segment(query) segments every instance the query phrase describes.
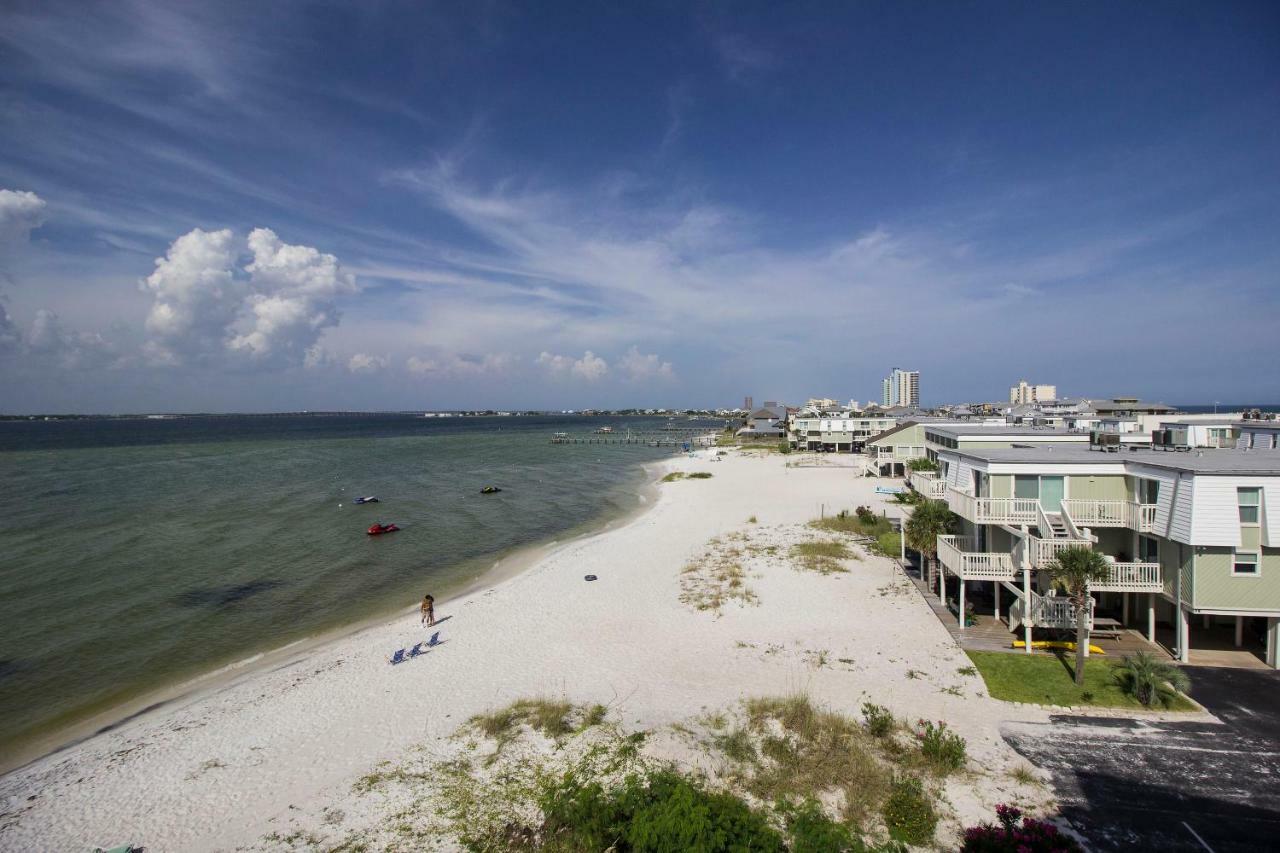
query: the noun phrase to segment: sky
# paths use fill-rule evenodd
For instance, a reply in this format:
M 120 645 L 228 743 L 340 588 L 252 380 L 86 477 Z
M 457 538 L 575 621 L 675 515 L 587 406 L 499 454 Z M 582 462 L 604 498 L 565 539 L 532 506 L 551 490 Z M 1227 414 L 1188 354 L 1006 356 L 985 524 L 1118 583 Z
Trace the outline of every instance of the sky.
M 1018 379 L 1057 385 L 1061 396 L 1138 395 L 1173 403 L 1280 402 L 1280 3 L 588 2 L 9 2 L 0 7 L 0 413 L 733 406 L 754 400 L 876 399 L 891 367 L 920 370 L 923 403 L 1004 399 Z

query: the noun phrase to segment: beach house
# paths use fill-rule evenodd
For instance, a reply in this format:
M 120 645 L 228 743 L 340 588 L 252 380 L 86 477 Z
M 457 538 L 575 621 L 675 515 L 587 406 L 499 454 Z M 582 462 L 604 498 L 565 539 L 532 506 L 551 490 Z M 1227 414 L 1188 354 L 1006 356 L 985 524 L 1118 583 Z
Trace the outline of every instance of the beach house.
M 1061 549 L 1078 545 L 1100 552 L 1110 565 L 1107 581 L 1093 585 L 1093 611 L 1106 610 L 1121 625 L 1136 625 L 1155 643 L 1158 623 L 1169 626 L 1165 645 L 1180 661 L 1189 662 L 1198 641 L 1213 642 L 1225 635 L 1236 648 L 1254 647 L 1270 667 L 1277 667 L 1280 650 L 1280 450 L 1200 450 L 1182 453 L 1133 448 L 1107 453 L 1097 445 L 1053 442 L 1033 446 L 945 448 L 937 452 L 942 498 L 961 519 L 962 531 L 938 539 L 939 574 L 932 579 L 944 600 L 951 589 L 963 613 L 967 596 L 980 593 L 998 617 L 1030 643 L 1036 628 L 1071 629 L 1076 618 L 1066 599 L 1053 593 L 1047 568 Z

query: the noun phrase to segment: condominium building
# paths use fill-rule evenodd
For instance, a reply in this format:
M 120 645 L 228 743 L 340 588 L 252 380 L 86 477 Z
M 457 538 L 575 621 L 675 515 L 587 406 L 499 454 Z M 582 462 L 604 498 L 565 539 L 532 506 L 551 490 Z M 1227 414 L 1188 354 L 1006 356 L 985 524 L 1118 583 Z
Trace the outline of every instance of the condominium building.
M 1048 570 L 1055 555 L 1066 547 L 1086 547 L 1102 553 L 1109 566 L 1109 578 L 1092 586 L 1091 624 L 1097 611 L 1108 611 L 1121 623 L 1142 628 L 1151 642 L 1159 641 L 1181 661 L 1190 662 L 1199 641 L 1201 649 L 1215 630 L 1233 636 L 1236 647 L 1254 648 L 1270 667 L 1280 667 L 1280 450 L 1204 450 L 1181 453 L 1136 448 L 1108 454 L 1086 445 L 1047 444 L 1031 447 L 942 449 L 936 453 L 944 500 L 963 521 L 961 533 L 938 538 L 939 573 L 936 580 L 945 598 L 949 578 L 956 578 L 962 613 L 967 593 L 987 594 L 996 614 L 1013 631 L 1022 631 L 1029 650 L 1034 628 L 1074 629 L 1076 616 L 1066 598 L 1052 591 Z M 1159 637 L 1157 622 L 1170 626 Z
M 914 408 L 919 406 L 919 371 L 907 371 L 894 367 L 889 376 L 882 381 L 882 405 L 886 407 L 900 406 Z
M 790 419 L 788 439 L 795 448 L 803 450 L 834 452 L 861 452 L 869 439 L 895 427 L 897 419 L 893 416 L 851 412 L 836 412 L 807 416 L 802 414 Z
M 1009 402 L 1014 405 L 1019 405 L 1044 401 L 1057 400 L 1057 390 L 1055 385 L 1039 384 L 1029 384 L 1024 378 L 1017 385 L 1010 388 Z

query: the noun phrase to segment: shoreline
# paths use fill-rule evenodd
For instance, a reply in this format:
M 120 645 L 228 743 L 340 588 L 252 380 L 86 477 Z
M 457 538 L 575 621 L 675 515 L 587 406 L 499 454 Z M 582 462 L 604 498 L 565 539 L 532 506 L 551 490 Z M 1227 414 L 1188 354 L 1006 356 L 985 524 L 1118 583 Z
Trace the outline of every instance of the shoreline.
M 418 611 L 417 603 L 382 611 L 311 634 L 271 649 L 250 650 L 245 656 L 163 686 L 148 689 L 137 696 L 69 724 L 14 745 L 0 759 L 0 780 L 95 738 L 116 731 L 135 722 L 200 701 L 270 670 L 292 666 L 323 651 L 325 647 L 349 639 Z M 604 534 L 629 523 L 654 507 L 660 494 L 653 473 L 679 454 L 642 463 L 634 490 L 627 490 L 639 499 L 634 507 L 615 514 L 605 513 L 594 516 L 545 540 L 526 544 L 496 554 L 493 563 L 472 578 L 458 580 L 457 588 L 445 587 L 437 598 L 456 602 L 507 583 L 554 554 L 560 548 Z
M 472 717 L 532 696 L 606 705 L 630 726 L 654 732 L 658 744 L 679 724 L 754 696 L 786 696 L 802 690 L 822 705 L 855 716 L 864 701 L 879 702 L 904 717 L 942 719 L 968 740 L 973 774 L 948 782 L 944 795 L 959 822 L 984 820 L 998 801 L 1039 802 L 1038 789 L 1013 780 L 1009 771 L 1024 764 L 999 735 L 1006 719 L 1046 720 L 1050 712 L 1007 708 L 958 671 L 967 662 L 941 623 L 911 592 L 894 561 L 864 553 L 836 575 L 803 571 L 789 558 L 793 545 L 817 535 L 807 524 L 821 509 L 884 504 L 870 480 L 845 467 L 789 468 L 781 457 L 734 453 L 713 465 L 710 451 L 690 460 L 676 455 L 647 465 L 648 471 L 709 471 L 713 479 L 685 479 L 654 487 L 660 497 L 620 524 L 547 547 L 525 571 L 436 608 L 441 642 L 402 666 L 387 665 L 392 651 L 427 639 L 412 610 L 229 683 L 141 717 L 0 777 L 0 849 L 67 849 L 127 841 L 157 850 L 284 850 L 283 837 L 320 838 L 330 847 L 386 824 L 393 803 L 363 795 L 357 782 L 412 755 L 429 754 L 444 762 L 462 746 L 455 733 Z M 712 548 L 729 547 L 748 536 L 745 582 L 758 597 L 709 613 L 684 599 L 684 570 Z

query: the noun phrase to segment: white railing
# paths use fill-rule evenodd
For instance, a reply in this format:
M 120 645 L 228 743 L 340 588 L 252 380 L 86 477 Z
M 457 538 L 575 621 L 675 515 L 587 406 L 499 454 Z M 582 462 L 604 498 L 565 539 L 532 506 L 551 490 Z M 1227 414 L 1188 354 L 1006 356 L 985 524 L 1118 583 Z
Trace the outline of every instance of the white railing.
M 1030 620 L 1033 627 L 1041 627 L 1065 629 L 1074 629 L 1076 625 L 1076 613 L 1070 599 L 1064 596 L 1041 596 L 1032 592 L 1031 616 Z M 1094 603 L 1090 598 L 1086 616 L 1088 628 L 1092 630 Z
M 939 499 L 944 496 L 946 488 L 946 482 L 937 478 L 936 472 L 928 471 L 911 471 L 909 477 L 909 482 L 916 491 L 928 498 Z
M 1143 504 L 1122 500 L 1065 499 L 1061 502 L 1063 509 L 1077 525 L 1084 527 L 1126 527 L 1143 532 L 1153 531 L 1155 527 L 1156 504 Z
M 967 580 L 1014 580 L 1016 576 L 1013 556 L 1008 553 L 979 552 L 975 550 L 976 544 L 972 537 L 949 536 L 940 536 L 937 543 L 938 557 L 947 571 Z
M 1033 568 L 1044 568 L 1054 561 L 1059 553 L 1068 548 L 1076 547 L 1091 548 L 1093 543 L 1089 540 L 1063 537 L 1059 538 L 1044 538 L 1029 536 L 1029 542 L 1030 546 L 1029 555 Z
M 1076 525 L 1087 527 L 1133 527 L 1135 503 L 1123 500 L 1064 499 L 1062 503 L 1063 508 L 1070 516 Z
M 1014 524 L 1035 524 L 1040 503 L 1035 499 L 1011 498 L 979 498 L 949 486 L 944 495 L 950 508 L 965 519 L 975 523 Z
M 1164 589 L 1161 567 L 1159 563 L 1141 562 L 1126 562 L 1109 564 L 1110 575 L 1106 581 L 1091 584 L 1090 588 L 1094 591 L 1133 592 L 1160 592 Z

